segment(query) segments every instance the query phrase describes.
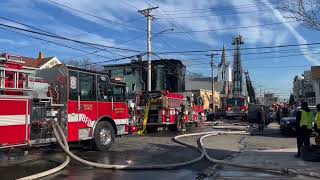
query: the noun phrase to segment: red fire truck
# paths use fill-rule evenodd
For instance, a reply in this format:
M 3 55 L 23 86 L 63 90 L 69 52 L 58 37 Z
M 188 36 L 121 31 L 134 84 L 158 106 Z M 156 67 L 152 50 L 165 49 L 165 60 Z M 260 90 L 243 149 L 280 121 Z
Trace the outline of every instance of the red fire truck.
M 205 121 L 205 116 L 203 107 L 199 105 L 195 105 L 187 101 L 187 99 L 183 95 L 166 91 L 156 92 L 147 93 L 143 92 L 136 95 L 136 104 L 139 124 L 145 124 L 147 131 L 157 131 L 158 127 L 165 126 L 169 127 L 169 129 L 174 130 L 179 130 L 181 127 L 181 123 L 179 123 L 179 113 L 181 109 L 181 104 L 185 105 L 186 112 L 185 121 L 188 126 L 192 124 L 199 125 L 204 119 Z
M 34 71 L 23 70 L 23 61 L 21 57 L 4 54 L 0 58 L 0 144 L 0 148 L 19 146 L 28 146 L 54 142 L 55 140 L 50 122 L 53 120 L 58 122 L 63 129 L 65 134 L 70 142 L 76 142 L 84 140 L 92 140 L 97 148 L 102 151 L 108 150 L 114 142 L 116 135 L 128 134 L 129 129 L 129 121 L 128 106 L 126 102 L 125 85 L 120 83 L 112 83 L 107 75 L 103 73 L 82 69 L 61 64 L 47 69 L 41 69 Z
M 240 117 L 245 119 L 247 118 L 248 110 L 248 105 L 247 98 L 245 97 L 234 97 L 230 98 L 227 98 L 226 101 L 226 112 L 225 116 L 228 118 L 229 117 Z

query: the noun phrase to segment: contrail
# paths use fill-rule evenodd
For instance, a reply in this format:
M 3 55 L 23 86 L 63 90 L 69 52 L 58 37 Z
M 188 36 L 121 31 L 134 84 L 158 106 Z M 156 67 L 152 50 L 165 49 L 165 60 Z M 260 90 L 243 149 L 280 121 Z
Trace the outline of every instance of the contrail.
M 304 44 L 308 43 L 306 39 L 289 23 L 284 23 L 284 25 L 291 33 L 294 36 L 298 43 L 303 44 Z M 319 61 L 311 56 L 309 51 L 307 48 L 308 46 L 304 45 L 306 46 L 299 46 L 301 47 L 300 50 L 304 55 L 304 57 L 308 60 L 310 64 L 315 65 L 320 65 L 320 61 Z M 273 11 L 273 13 L 280 22 L 285 22 L 286 20 L 279 11 L 280 10 L 275 9 L 269 1 L 270 0 L 261 0 L 263 3 Z

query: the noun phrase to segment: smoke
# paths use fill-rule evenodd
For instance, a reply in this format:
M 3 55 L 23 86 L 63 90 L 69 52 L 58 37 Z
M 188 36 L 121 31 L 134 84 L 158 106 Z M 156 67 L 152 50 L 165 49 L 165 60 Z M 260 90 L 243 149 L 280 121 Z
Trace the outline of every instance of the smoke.
M 289 23 L 284 23 L 284 25 L 290 32 L 295 38 L 298 43 L 300 44 L 304 44 L 308 43 L 308 41 Z M 309 46 L 305 45 L 302 45 L 304 46 L 300 46 L 300 50 L 304 57 L 308 60 L 311 65 L 320 65 L 320 61 L 319 61 L 311 56 L 310 54 L 311 54 L 307 48 Z M 286 20 L 279 11 L 280 10 L 275 9 L 269 1 L 270 0 L 261 0 L 263 3 L 273 11 L 273 13 L 277 19 L 281 22 L 285 22 Z

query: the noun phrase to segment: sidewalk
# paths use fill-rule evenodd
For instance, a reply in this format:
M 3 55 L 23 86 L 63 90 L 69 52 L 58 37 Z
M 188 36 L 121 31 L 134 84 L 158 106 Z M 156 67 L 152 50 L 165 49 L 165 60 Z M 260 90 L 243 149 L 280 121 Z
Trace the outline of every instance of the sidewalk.
M 238 156 L 234 157 L 231 161 L 240 163 L 267 167 L 282 168 L 290 168 L 297 169 L 300 171 L 311 171 L 319 173 L 320 171 L 320 162 L 310 162 L 294 157 L 296 153 L 297 149 L 291 145 L 291 147 L 285 148 L 271 148 L 274 147 L 278 147 L 281 140 L 284 143 L 295 140 L 295 137 L 283 138 L 279 133 L 277 138 L 275 135 L 279 130 L 279 125 L 275 123 L 271 123 L 267 129 L 262 133 L 258 133 L 254 132 L 247 143 L 256 143 L 251 139 L 256 138 L 260 140 L 265 136 L 266 138 L 264 146 L 262 141 L 260 141 L 256 149 L 252 148 L 253 146 L 249 145 L 250 148 L 246 147 L 246 143 L 244 149 Z M 292 175 L 288 176 L 282 176 L 282 175 L 263 172 L 259 172 L 248 169 L 229 167 L 225 167 L 216 173 L 218 179 L 266 179 L 264 178 L 273 179 L 314 179 L 309 177 Z M 270 140 L 270 134 L 274 141 L 275 145 L 272 145 L 272 141 L 266 139 L 269 138 Z M 314 142 L 313 138 L 310 142 Z

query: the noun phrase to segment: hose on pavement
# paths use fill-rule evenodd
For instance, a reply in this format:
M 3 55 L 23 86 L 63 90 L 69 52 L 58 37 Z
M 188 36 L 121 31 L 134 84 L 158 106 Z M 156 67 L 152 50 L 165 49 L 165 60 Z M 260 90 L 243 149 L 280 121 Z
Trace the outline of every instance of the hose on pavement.
M 301 175 L 320 178 L 320 174 L 316 172 L 301 172 L 295 169 L 279 168 L 270 167 L 253 165 L 247 164 L 230 162 L 222 160 L 218 160 L 211 157 L 207 154 L 206 148 L 203 142 L 204 139 L 210 136 L 214 136 L 222 134 L 232 134 L 239 135 L 248 134 L 243 131 L 225 132 L 220 131 L 216 131 L 197 133 L 179 135 L 174 137 L 173 140 L 179 144 L 196 149 L 201 153 L 198 157 L 191 160 L 186 161 L 178 163 L 162 164 L 138 165 L 116 165 L 102 164 L 94 162 L 88 161 L 77 156 L 70 151 L 68 145 L 66 138 L 60 126 L 54 122 L 53 127 L 54 134 L 57 141 L 61 147 L 65 152 L 69 156 L 73 159 L 87 165 L 100 168 L 122 170 L 139 170 L 162 169 L 168 169 L 187 165 L 192 164 L 199 161 L 205 157 L 210 161 L 218 164 L 237 167 L 244 168 L 248 168 L 257 170 L 283 174 L 292 174 Z M 198 148 L 183 142 L 178 139 L 185 137 L 189 137 L 191 136 L 203 136 L 199 140 L 200 144 Z M 43 176 L 52 174 L 50 170 L 39 174 Z M 28 177 L 34 177 L 29 179 L 35 179 L 41 176 L 36 174 Z
M 69 164 L 70 160 L 69 156 L 66 156 L 66 158 L 64 162 L 60 165 L 56 167 L 46 171 L 43 171 L 43 172 L 32 175 L 17 179 L 18 180 L 28 180 L 39 179 L 39 178 L 47 176 L 55 173 L 63 169 Z M 68 143 L 64 142 L 64 146 L 68 148 L 69 149 Z

